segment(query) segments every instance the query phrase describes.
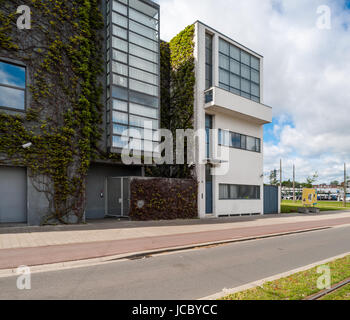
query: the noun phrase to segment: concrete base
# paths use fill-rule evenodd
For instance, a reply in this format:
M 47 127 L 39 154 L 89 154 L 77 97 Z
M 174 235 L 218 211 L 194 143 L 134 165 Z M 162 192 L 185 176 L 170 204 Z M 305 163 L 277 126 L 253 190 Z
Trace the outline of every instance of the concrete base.
M 308 214 L 312 213 L 314 214 L 318 214 L 320 213 L 320 209 L 319 208 L 311 207 L 302 207 L 298 208 L 298 213 L 304 214 Z

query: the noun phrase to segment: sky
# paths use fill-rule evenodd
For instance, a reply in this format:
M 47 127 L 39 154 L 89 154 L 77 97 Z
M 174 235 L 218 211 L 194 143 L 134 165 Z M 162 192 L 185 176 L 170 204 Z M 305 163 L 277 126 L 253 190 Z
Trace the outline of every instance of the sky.
M 242 44 L 264 56 L 264 104 L 273 107 L 273 123 L 265 126 L 264 162 L 265 180 L 268 181 L 269 171 L 279 168 L 280 158 L 283 162 L 284 180 L 292 179 L 292 168 L 295 163 L 297 181 L 303 182 L 316 171 L 319 177 L 317 183 L 329 183 L 334 180 L 344 181 L 343 167 L 346 162 L 350 169 L 350 0 L 158 0 L 161 7 L 161 38 L 168 41 L 180 31 L 197 20 L 202 21 Z

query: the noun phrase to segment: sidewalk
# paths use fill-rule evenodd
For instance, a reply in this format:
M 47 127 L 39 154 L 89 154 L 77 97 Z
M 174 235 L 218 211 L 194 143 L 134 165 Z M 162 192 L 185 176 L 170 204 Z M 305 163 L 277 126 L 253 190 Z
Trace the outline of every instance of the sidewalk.
M 319 215 L 306 216 L 302 215 L 288 215 L 204 220 L 182 221 L 138 222 L 118 222 L 111 220 L 80 226 L 39 227 L 5 228 L 0 228 L 0 269 L 16 268 L 21 265 L 33 266 L 114 256 L 125 255 L 204 244 L 208 244 L 223 241 L 239 240 L 279 234 L 298 232 L 305 230 L 338 226 L 350 224 L 350 212 L 333 212 Z

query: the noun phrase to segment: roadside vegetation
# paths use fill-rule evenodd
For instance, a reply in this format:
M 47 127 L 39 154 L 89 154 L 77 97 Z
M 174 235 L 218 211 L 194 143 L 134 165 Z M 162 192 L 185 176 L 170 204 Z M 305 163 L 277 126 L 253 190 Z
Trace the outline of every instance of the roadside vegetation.
M 317 274 L 317 267 L 316 267 L 309 270 L 297 273 L 285 278 L 270 282 L 268 282 L 261 286 L 227 296 L 222 300 L 302 300 L 321 291 L 317 287 L 317 282 L 321 274 Z M 327 264 L 330 268 L 331 272 L 331 282 L 333 286 L 349 278 L 350 276 L 350 256 L 333 261 Z M 323 298 L 323 300 L 350 300 L 350 286 L 347 286 Z
M 331 201 L 319 201 L 317 205 L 317 209 L 318 208 L 322 211 L 329 211 L 346 210 L 350 210 L 350 203 L 347 203 L 347 207 L 346 208 L 343 206 L 343 202 Z M 298 212 L 298 208 L 303 206 L 301 201 L 292 202 L 294 201 L 292 200 L 283 200 L 281 206 L 281 213 L 296 213 Z

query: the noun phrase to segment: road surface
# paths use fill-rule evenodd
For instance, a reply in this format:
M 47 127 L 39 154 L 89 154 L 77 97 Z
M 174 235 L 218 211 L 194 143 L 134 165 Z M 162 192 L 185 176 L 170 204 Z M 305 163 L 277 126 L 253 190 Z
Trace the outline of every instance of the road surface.
M 350 252 L 350 226 L 344 226 L 325 230 L 232 244 L 156 256 L 139 260 L 118 261 L 108 264 L 82 268 L 33 274 L 31 280 L 32 289 L 23 291 L 16 289 L 17 277 L 0 278 L 0 299 L 115 299 L 119 300 L 130 299 L 199 299 L 219 292 L 224 288 L 232 288 L 304 266 L 345 253 Z

